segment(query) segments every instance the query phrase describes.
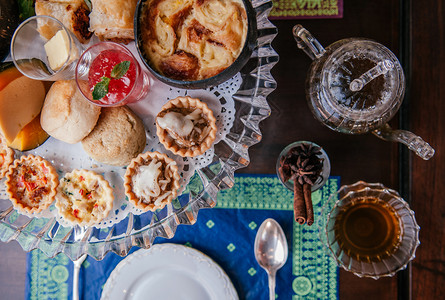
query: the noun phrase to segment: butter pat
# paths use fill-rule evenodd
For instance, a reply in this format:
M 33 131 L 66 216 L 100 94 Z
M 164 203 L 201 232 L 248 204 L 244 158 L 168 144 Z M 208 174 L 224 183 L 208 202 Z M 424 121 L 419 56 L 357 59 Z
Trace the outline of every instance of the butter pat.
M 63 30 L 59 30 L 44 46 L 49 62 L 50 68 L 56 71 L 60 69 L 67 60 L 70 59 L 69 63 L 75 59 L 76 55 L 70 55 L 70 41 L 67 32 Z M 73 54 L 77 54 L 74 52 L 73 50 Z

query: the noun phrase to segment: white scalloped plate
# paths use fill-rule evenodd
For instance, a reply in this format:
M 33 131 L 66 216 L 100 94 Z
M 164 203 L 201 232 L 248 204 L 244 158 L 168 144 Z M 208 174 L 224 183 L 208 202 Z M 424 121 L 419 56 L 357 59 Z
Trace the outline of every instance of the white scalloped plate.
M 112 272 L 103 289 L 101 299 L 118 300 L 137 300 L 141 299 L 148 300 L 180 300 L 184 299 L 203 300 L 224 300 L 239 299 L 236 290 L 224 270 L 205 254 L 195 249 L 181 245 L 168 244 L 155 244 L 151 248 L 138 250 L 120 262 Z

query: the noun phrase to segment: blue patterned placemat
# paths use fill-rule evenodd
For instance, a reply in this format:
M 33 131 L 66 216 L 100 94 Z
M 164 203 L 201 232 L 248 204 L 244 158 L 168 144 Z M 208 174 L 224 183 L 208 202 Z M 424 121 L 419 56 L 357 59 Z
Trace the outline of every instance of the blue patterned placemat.
M 284 229 L 289 245 L 289 258 L 283 268 L 277 272 L 277 299 L 338 299 L 338 269 L 334 260 L 326 255 L 319 240 L 316 224 L 310 226 L 302 226 L 293 221 L 293 194 L 283 186 L 275 175 L 236 175 L 235 185 L 232 189 L 218 193 L 218 205 L 212 209 L 200 210 L 197 222 L 192 226 L 179 226 L 173 239 L 156 238 L 155 243 L 173 243 L 182 244 L 198 249 L 210 257 L 224 269 L 232 281 L 241 299 L 257 300 L 268 299 L 268 285 L 266 272 L 258 265 L 254 257 L 253 246 L 256 233 L 261 223 L 268 218 L 274 218 Z M 28 272 L 25 295 L 25 299 L 71 299 L 73 263 L 62 253 L 53 259 L 49 259 L 39 250 L 34 250 L 28 254 L 27 268 Z M 108 277 L 117 264 L 124 258 L 110 252 L 101 262 L 88 257 L 82 266 L 79 283 L 81 299 L 100 299 L 102 289 Z M 322 205 L 328 198 L 331 193 L 336 191 L 341 183 L 339 177 L 330 177 L 325 186 L 313 194 L 313 200 L 315 216 L 319 216 Z

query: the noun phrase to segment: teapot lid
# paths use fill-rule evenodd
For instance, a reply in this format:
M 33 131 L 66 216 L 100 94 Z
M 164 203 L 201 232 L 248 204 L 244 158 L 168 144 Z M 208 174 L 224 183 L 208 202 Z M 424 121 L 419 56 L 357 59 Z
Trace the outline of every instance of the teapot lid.
M 405 80 L 402 68 L 395 55 L 386 47 L 374 41 L 366 39 L 349 39 L 348 41 L 333 51 L 327 58 L 322 69 L 321 84 L 324 88 L 325 95 L 336 108 L 341 113 L 347 113 L 351 118 L 354 113 L 360 120 L 371 120 L 377 118 L 391 118 L 400 106 L 403 97 L 405 86 Z

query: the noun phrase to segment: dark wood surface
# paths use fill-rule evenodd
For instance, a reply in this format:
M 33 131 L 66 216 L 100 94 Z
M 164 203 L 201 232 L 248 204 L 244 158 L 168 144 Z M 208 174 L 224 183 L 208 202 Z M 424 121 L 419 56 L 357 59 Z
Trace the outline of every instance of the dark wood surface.
M 400 188 L 399 164 L 398 159 L 400 150 L 397 144 L 382 141 L 371 135 L 352 136 L 333 132 L 319 123 L 312 117 L 305 99 L 304 86 L 307 71 L 311 61 L 295 44 L 291 31 L 293 25 L 299 23 L 306 27 L 325 47 L 339 39 L 356 36 L 371 38 L 385 45 L 397 54 L 407 54 L 409 66 L 407 97 L 402 116 L 398 115 L 391 123 L 394 127 L 398 126 L 397 120 L 408 117 L 410 129 L 421 136 L 436 149 L 436 155 L 428 162 L 411 154 L 407 160 L 408 197 L 421 229 L 420 238 L 421 242 L 412 265 L 412 299 L 442 299 L 445 291 L 445 203 L 443 199 L 445 167 L 445 122 L 442 118 L 445 108 L 445 7 L 444 0 L 412 1 L 411 30 L 407 33 L 411 47 L 400 49 L 402 33 L 400 18 L 401 6 L 398 0 L 384 0 L 374 1 L 356 0 L 344 2 L 344 19 L 326 20 L 272 21 L 280 30 L 272 45 L 280 56 L 280 60 L 272 71 L 278 87 L 268 98 L 272 115 L 261 123 L 262 141 L 250 149 L 250 163 L 248 167 L 237 171 L 241 173 L 275 173 L 275 164 L 279 153 L 287 144 L 299 140 L 309 140 L 323 146 L 330 158 L 332 166 L 331 175 L 340 175 L 342 184 L 349 184 L 357 181 L 380 182 L 389 187 L 396 189 Z M 7 244 L 0 242 L 0 299 L 23 299 L 26 274 L 25 253 L 15 241 Z M 345 271 L 340 271 L 340 299 L 397 299 L 398 290 L 397 277 L 376 280 L 359 278 Z

